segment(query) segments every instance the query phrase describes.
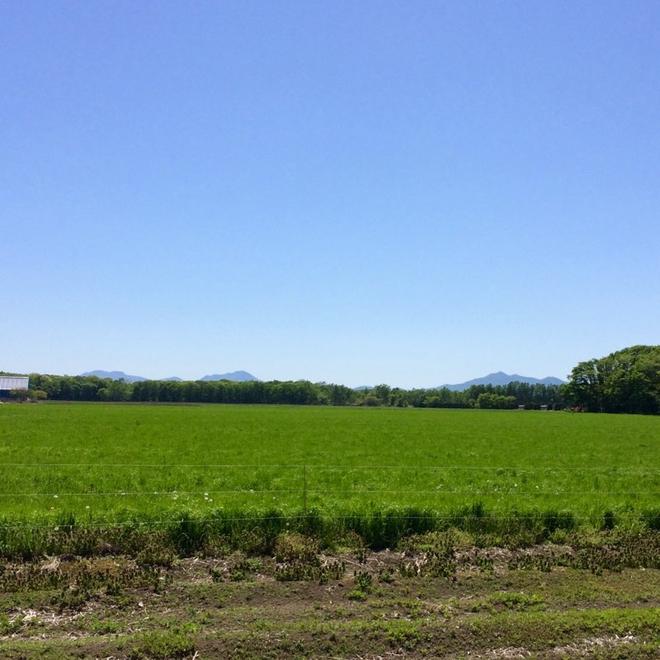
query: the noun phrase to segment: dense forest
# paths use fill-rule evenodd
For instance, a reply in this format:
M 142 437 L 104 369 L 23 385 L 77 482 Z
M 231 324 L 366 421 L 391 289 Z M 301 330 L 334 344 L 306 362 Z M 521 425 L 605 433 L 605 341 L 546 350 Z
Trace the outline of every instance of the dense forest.
M 650 346 L 637 345 L 612 353 L 608 356 L 579 363 L 572 371 L 569 382 L 563 390 L 569 403 L 589 411 L 602 412 L 656 414 L 660 414 L 660 345 Z
M 473 386 L 462 392 L 451 391 L 445 388 L 407 390 L 381 385 L 372 388 L 356 390 L 341 385 L 300 381 L 239 382 L 227 381 L 145 381 L 129 383 L 91 377 L 30 374 L 30 388 L 35 398 L 58 400 L 92 401 L 179 402 L 291 404 L 304 405 L 341 405 L 439 407 L 468 408 L 512 408 L 522 405 L 532 408 L 543 406 L 562 408 L 565 404 L 558 386 L 533 385 L 515 382 L 505 386 Z
M 416 389 L 407 390 L 383 385 L 357 390 L 341 385 L 303 381 L 164 381 L 150 380 L 132 383 L 89 376 L 30 375 L 30 392 L 14 392 L 17 398 L 83 401 L 185 402 L 213 403 L 380 406 L 434 408 L 470 408 L 509 409 L 521 406 L 527 408 L 570 409 L 598 412 L 621 412 L 655 414 L 660 413 L 660 346 L 633 346 L 602 358 L 580 363 L 573 369 L 568 383 L 560 386 L 515 382 L 502 386 L 482 385 L 472 386 L 463 391 L 453 391 L 446 388 Z

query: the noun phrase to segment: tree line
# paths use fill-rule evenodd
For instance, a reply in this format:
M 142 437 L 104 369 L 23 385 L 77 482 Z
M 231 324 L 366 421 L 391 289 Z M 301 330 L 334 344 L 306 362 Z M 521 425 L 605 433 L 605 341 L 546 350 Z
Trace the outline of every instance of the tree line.
M 34 398 L 42 399 L 76 401 L 106 401 L 276 404 L 354 406 L 373 406 L 446 408 L 512 408 L 522 405 L 533 409 L 543 406 L 562 408 L 565 404 L 559 387 L 515 382 L 504 386 L 478 385 L 463 391 L 452 391 L 446 388 L 418 389 L 407 390 L 383 385 L 356 390 L 342 385 L 301 381 L 249 381 L 245 382 L 223 381 L 163 381 L 151 380 L 129 383 L 119 380 L 102 379 L 95 376 L 67 376 L 30 374 L 30 390 Z
M 528 409 L 562 409 L 569 408 L 580 411 L 660 414 L 660 346 L 633 346 L 601 358 L 579 363 L 572 371 L 567 384 L 549 385 L 514 382 L 502 386 L 474 385 L 460 392 L 445 388 L 407 389 L 392 387 L 384 384 L 369 388 L 353 389 L 342 385 L 304 381 L 162 381 L 152 380 L 130 383 L 91 376 L 30 375 L 29 392 L 15 392 L 17 398 L 23 398 L 77 401 L 109 401 L 319 405 L 350 406 L 388 406 L 393 407 L 510 409 L 522 406 Z

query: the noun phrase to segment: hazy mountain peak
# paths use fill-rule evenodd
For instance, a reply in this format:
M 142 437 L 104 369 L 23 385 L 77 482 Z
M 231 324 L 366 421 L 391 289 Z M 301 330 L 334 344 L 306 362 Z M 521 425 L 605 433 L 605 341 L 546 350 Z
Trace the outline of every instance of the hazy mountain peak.
M 241 370 L 219 374 L 214 374 L 206 375 L 199 380 L 205 381 L 211 381 L 226 380 L 239 382 L 254 381 L 258 380 L 255 376 L 245 371 Z
M 80 374 L 83 376 L 93 376 L 104 379 L 123 380 L 129 383 L 145 381 L 151 379 L 140 376 L 127 374 L 122 371 L 93 370 Z M 207 375 L 200 379 L 203 381 L 211 381 L 226 380 L 238 382 L 253 381 L 259 380 L 256 377 L 248 372 L 242 370 L 220 374 L 215 374 Z M 171 377 L 154 380 L 171 381 L 177 382 L 185 380 L 177 376 L 169 376 Z
M 564 383 L 561 379 L 554 377 L 537 378 L 518 374 L 508 374 L 502 371 L 498 371 L 489 374 L 483 377 L 477 378 L 458 384 L 446 384 L 441 387 L 454 391 L 462 391 L 473 385 L 491 385 L 495 386 L 502 385 L 506 385 L 512 382 L 519 382 L 531 384 L 558 385 Z
M 85 372 L 80 375 L 85 376 L 94 376 L 102 379 L 123 380 L 126 382 L 137 382 L 147 380 L 146 378 L 139 376 L 127 374 L 121 371 L 92 370 L 94 371 Z

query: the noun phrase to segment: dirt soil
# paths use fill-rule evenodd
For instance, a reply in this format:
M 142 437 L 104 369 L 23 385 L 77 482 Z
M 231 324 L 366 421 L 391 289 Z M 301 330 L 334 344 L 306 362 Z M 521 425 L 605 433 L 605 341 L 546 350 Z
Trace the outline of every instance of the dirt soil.
M 248 557 L 238 553 L 222 558 L 164 559 L 161 564 L 145 565 L 121 556 L 93 558 L 55 557 L 29 563 L 0 564 L 0 658 L 305 658 L 660 658 L 660 569 L 589 570 L 561 565 L 571 548 L 545 546 L 516 552 L 499 548 L 467 550 L 449 558 L 426 553 L 358 552 L 311 556 L 278 561 L 273 557 Z M 547 556 L 554 560 L 548 564 L 537 559 Z

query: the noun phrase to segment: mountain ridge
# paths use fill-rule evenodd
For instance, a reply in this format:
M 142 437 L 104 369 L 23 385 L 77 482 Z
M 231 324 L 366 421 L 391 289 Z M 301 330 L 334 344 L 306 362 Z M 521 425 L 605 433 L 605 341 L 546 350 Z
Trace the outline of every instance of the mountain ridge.
M 110 371 L 106 370 L 93 370 L 79 374 L 82 376 L 93 376 L 104 379 L 118 380 L 122 380 L 128 383 L 142 382 L 149 380 L 154 380 L 178 382 L 185 380 L 177 376 L 172 376 L 165 378 L 159 378 L 153 379 L 135 375 L 128 374 L 122 371 L 114 370 Z M 197 380 L 206 381 L 228 380 L 236 382 L 257 381 L 256 377 L 248 372 L 242 370 L 220 374 L 212 374 L 204 376 Z
M 79 374 L 82 376 L 93 376 L 104 379 L 119 380 L 123 380 L 129 383 L 146 381 L 147 378 L 140 376 L 127 374 L 122 371 L 93 370 Z
M 206 375 L 199 380 L 204 381 L 211 381 L 228 380 L 236 382 L 241 382 L 254 381 L 258 380 L 256 377 L 248 372 L 241 370 L 220 374 L 214 374 Z
M 531 384 L 554 385 L 559 385 L 566 382 L 558 378 L 551 376 L 539 378 L 517 374 L 508 374 L 501 371 L 488 374 L 485 376 L 469 380 L 462 383 L 441 385 L 440 388 L 445 388 L 454 391 L 463 391 L 473 385 L 506 385 L 513 382 L 519 382 Z
M 437 389 L 444 388 L 454 391 L 462 391 L 474 385 L 506 385 L 512 382 L 521 382 L 531 384 L 554 385 L 563 384 L 565 381 L 555 377 L 538 378 L 516 374 L 509 374 L 499 371 L 461 383 L 440 385 Z M 94 370 L 80 374 L 84 376 L 93 376 L 115 380 L 123 380 L 128 383 L 142 382 L 149 380 L 171 381 L 178 382 L 185 380 L 175 376 L 163 378 L 152 379 L 119 371 Z M 252 374 L 243 370 L 216 374 L 208 374 L 196 380 L 207 382 L 225 380 L 236 382 L 245 382 L 259 380 Z M 367 386 L 352 388 L 358 391 L 365 391 L 373 388 Z

